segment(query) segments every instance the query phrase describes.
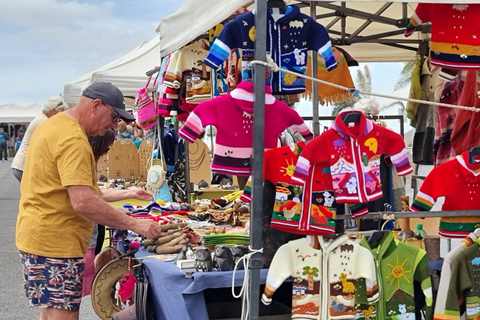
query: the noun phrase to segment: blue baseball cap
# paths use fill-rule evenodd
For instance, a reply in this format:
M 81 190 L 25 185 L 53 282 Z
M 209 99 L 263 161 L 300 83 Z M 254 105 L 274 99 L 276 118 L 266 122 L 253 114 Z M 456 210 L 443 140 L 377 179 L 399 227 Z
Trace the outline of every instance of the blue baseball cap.
M 102 102 L 113 107 L 124 121 L 131 122 L 136 120 L 133 115 L 126 111 L 124 97 L 121 91 L 117 87 L 112 84 L 108 82 L 96 82 L 92 84 L 84 91 L 83 96 L 93 99 L 101 99 Z

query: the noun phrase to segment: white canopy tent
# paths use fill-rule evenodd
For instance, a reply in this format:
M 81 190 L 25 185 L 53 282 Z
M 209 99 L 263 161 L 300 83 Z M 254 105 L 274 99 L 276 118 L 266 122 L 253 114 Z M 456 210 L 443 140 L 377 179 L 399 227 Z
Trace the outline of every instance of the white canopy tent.
M 44 106 L 36 103 L 10 103 L 8 104 L 0 104 L 0 123 L 29 123 L 40 113 Z
M 63 95 L 64 101 L 69 104 L 75 104 L 79 99 L 83 90 L 90 84 L 96 82 L 110 82 L 119 88 L 126 97 L 134 97 L 137 91 L 145 85 L 147 80 L 146 71 L 151 69 L 160 64 L 160 58 L 159 54 L 160 48 L 160 39 L 156 37 L 148 42 L 144 42 L 141 46 L 136 48 L 125 55 L 93 71 L 88 73 L 74 81 L 65 85 Z

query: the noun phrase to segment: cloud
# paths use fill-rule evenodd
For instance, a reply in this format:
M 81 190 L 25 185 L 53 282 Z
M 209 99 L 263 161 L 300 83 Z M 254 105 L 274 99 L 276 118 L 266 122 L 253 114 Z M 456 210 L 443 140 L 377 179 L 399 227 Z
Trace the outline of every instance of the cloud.
M 0 84 L 0 103 L 19 102 L 42 102 L 51 95 L 57 95 L 62 91 L 64 85 L 97 68 L 123 55 L 137 47 L 143 42 L 157 36 L 155 30 L 164 14 L 171 14 L 185 1 L 171 0 L 153 1 L 145 0 L 93 1 L 16 0 L 16 1 L 0 1 L 0 43 L 4 44 L 0 61 Z

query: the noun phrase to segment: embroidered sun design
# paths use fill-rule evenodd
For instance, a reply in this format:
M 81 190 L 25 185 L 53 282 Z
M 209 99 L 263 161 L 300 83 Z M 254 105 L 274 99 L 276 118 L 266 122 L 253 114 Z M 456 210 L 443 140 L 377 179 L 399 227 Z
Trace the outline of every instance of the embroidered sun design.
M 290 164 L 288 160 L 286 160 L 287 166 L 285 167 L 281 167 L 281 169 L 284 169 L 286 171 L 284 175 L 285 176 L 293 176 L 295 170 L 295 166 L 293 162 L 293 160 L 291 164 Z
M 398 260 L 398 253 L 396 256 L 396 265 L 389 264 L 387 265 L 391 267 L 392 268 L 390 273 L 386 276 L 387 282 L 389 277 L 392 276 L 390 284 L 391 286 L 396 278 L 397 280 L 397 288 L 401 287 L 400 286 L 400 278 L 403 276 L 408 283 L 411 283 L 409 279 L 407 278 L 405 274 L 407 273 L 411 273 L 413 271 L 409 270 L 404 270 L 404 268 L 403 267 L 408 259 L 409 258 L 405 258 L 405 259 L 401 265 L 399 265 Z

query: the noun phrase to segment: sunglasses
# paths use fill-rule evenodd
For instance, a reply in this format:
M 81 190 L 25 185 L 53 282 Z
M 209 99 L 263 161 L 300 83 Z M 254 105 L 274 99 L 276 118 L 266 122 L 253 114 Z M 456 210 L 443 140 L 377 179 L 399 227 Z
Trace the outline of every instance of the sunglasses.
M 111 117 L 113 122 L 118 122 L 122 119 L 121 118 L 120 114 L 113 109 L 114 108 L 110 106 L 103 103 L 101 104 L 103 105 L 110 109 L 112 113 L 111 112 Z

